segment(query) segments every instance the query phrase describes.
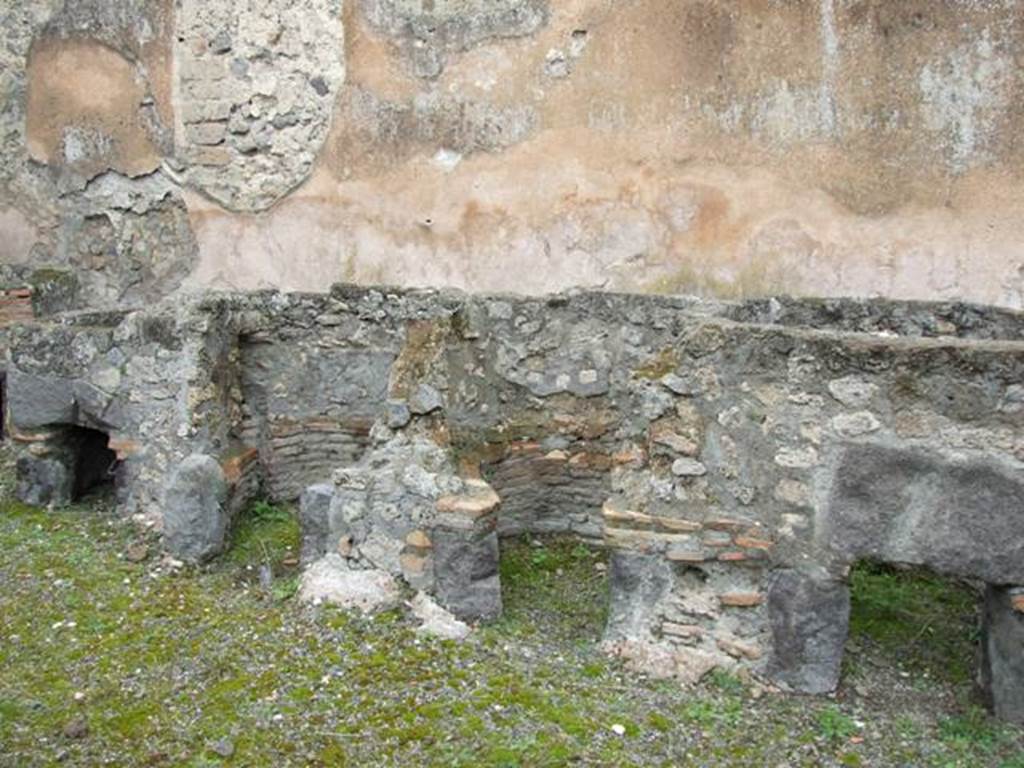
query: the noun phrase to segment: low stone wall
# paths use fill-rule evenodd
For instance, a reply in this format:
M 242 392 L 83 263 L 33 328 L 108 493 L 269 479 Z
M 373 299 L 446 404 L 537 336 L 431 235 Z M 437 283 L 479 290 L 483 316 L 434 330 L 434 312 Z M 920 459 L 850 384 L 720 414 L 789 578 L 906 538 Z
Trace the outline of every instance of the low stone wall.
M 793 690 L 820 692 L 836 687 L 848 613 L 847 573 L 859 559 L 918 564 L 992 585 L 984 629 L 986 669 L 1011 672 L 1021 664 L 1007 642 L 1020 623 L 1020 601 L 1008 598 L 1024 581 L 1024 316 L 965 305 L 775 300 L 739 304 L 610 294 L 576 294 L 533 299 L 339 288 L 326 295 L 214 294 L 190 304 L 107 318 L 106 324 L 72 315 L 14 330 L 9 358 L 11 420 L 26 441 L 26 462 L 40 457 L 34 431 L 71 423 L 106 431 L 125 463 L 122 481 L 128 511 L 143 511 L 162 525 L 180 555 L 200 559 L 217 553 L 230 515 L 258 491 L 283 500 L 303 495 L 304 556 L 341 555 L 351 567 L 384 569 L 435 595 L 459 616 L 488 618 L 500 611 L 497 532 L 567 532 L 603 540 L 613 551 L 608 649 L 647 671 L 693 681 L 715 667 L 743 668 Z M 985 673 L 995 710 L 1007 718 L 1024 718 L 1018 697 Z

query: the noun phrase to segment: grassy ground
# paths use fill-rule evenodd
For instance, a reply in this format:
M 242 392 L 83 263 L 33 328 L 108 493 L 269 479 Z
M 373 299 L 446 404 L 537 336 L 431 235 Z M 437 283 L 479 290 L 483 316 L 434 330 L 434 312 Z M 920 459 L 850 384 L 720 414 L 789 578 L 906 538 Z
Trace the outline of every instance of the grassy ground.
M 971 654 L 969 594 L 947 585 L 913 587 L 895 603 L 894 615 L 880 620 L 877 600 L 893 604 L 903 576 L 876 569 L 859 573 L 851 661 L 841 694 L 833 699 L 767 695 L 729 675 L 715 675 L 694 692 L 629 674 L 602 656 L 597 647 L 605 612 L 606 572 L 604 555 L 568 541 L 508 541 L 503 550 L 506 615 L 462 645 L 420 638 L 401 610 L 365 620 L 333 609 L 304 607 L 294 601 L 296 524 L 286 512 L 262 504 L 237 528 L 231 553 L 205 569 L 173 569 L 102 498 L 50 514 L 11 501 L 7 469 L 0 482 L 0 766 L 402 766 L 996 766 L 1024 768 L 1024 733 L 995 724 L 968 703 L 969 684 L 947 661 Z M 928 640 L 950 628 L 938 651 Z

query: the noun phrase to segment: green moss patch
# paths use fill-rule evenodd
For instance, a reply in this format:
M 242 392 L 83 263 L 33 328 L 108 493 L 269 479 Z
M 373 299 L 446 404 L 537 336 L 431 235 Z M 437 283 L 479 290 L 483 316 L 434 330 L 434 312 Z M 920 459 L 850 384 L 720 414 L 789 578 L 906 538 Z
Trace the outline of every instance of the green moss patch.
M 872 643 L 912 670 L 966 685 L 973 677 L 977 639 L 979 593 L 969 585 L 955 580 L 943 578 L 923 569 L 906 569 L 866 562 L 858 565 L 851 573 L 851 637 Z
M 0 479 L 0 766 L 100 766 L 680 766 L 819 765 L 1021 766 L 1024 735 L 970 711 L 936 708 L 927 688 L 909 711 L 880 700 L 763 696 L 750 680 L 718 673 L 694 691 L 627 671 L 600 653 L 599 640 L 605 617 L 607 586 L 604 554 L 570 541 L 525 539 L 502 542 L 506 617 L 460 644 L 425 638 L 402 609 L 367 618 L 326 607 L 304 606 L 274 589 L 294 578 L 282 564 L 298 545 L 296 524 L 289 510 L 255 509 L 238 523 L 231 553 L 205 568 L 169 569 L 148 538 L 152 554 L 140 563 L 125 556 L 141 535 L 102 499 L 50 514 L 11 501 L 9 475 Z M 270 588 L 245 575 L 269 561 L 272 566 Z

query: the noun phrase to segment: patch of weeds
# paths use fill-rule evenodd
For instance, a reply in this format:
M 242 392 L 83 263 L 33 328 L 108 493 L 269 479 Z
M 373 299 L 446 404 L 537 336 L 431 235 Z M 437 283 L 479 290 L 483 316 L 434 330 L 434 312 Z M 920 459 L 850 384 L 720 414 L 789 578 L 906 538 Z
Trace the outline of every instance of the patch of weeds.
M 504 612 L 496 627 L 522 637 L 537 636 L 541 631 L 545 637 L 566 638 L 595 642 L 600 638 L 607 617 L 608 591 L 606 571 L 598 569 L 598 564 L 606 564 L 606 553 L 569 538 L 552 537 L 541 540 L 529 537 L 518 537 L 502 540 L 500 568 Z
M 975 590 L 962 582 L 941 578 L 923 569 L 901 569 L 864 561 L 855 567 L 850 576 L 851 598 L 850 637 L 870 640 L 887 653 L 897 656 L 926 674 L 958 684 L 966 684 L 971 680 L 977 633 L 977 595 Z
M 988 750 L 994 747 L 999 739 L 1000 733 L 999 727 L 993 723 L 985 711 L 978 707 L 972 706 L 963 713 L 940 721 L 939 726 L 939 732 L 942 739 L 946 742 L 959 747 L 969 746 Z
M 706 727 L 713 725 L 716 719 L 716 710 L 714 706 L 711 702 L 703 700 L 698 700 L 687 704 L 682 711 L 682 716 L 684 720 L 699 726 Z
M 274 581 L 271 588 L 271 596 L 276 601 L 288 600 L 298 592 L 300 579 L 298 575 L 280 579 Z
M 852 718 L 842 712 L 835 706 L 831 706 L 817 712 L 816 719 L 820 735 L 830 742 L 844 742 L 857 733 L 858 727 Z
M 909 740 L 917 737 L 921 731 L 919 724 L 909 717 L 905 715 L 898 716 L 894 723 L 895 731 L 902 738 Z
M 265 500 L 257 500 L 251 506 L 249 515 L 257 520 L 265 522 L 281 522 L 290 520 L 293 516 L 287 509 L 273 504 Z
M 726 670 L 717 667 L 708 674 L 708 681 L 711 686 L 722 692 L 736 695 L 742 693 L 745 689 L 745 685 L 737 676 Z
M 301 534 L 297 517 L 290 508 L 274 505 L 265 501 L 257 501 L 237 520 L 232 530 L 230 546 L 226 556 L 227 561 L 236 566 L 254 566 L 264 564 L 277 571 L 285 559 L 296 556 L 300 547 Z
M 648 716 L 648 723 L 653 730 L 663 733 L 667 733 L 672 729 L 673 725 L 672 721 L 664 715 L 658 712 L 651 712 Z

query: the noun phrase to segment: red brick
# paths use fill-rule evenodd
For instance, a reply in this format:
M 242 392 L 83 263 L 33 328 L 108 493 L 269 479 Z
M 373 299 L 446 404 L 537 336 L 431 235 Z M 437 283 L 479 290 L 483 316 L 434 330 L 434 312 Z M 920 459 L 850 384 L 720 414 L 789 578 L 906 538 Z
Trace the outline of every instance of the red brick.
M 734 607 L 755 607 L 762 604 L 764 600 L 764 596 L 760 593 L 756 592 L 732 592 L 719 595 L 719 600 L 723 606 Z
M 749 521 L 744 521 L 728 518 L 712 518 L 704 521 L 704 526 L 712 530 L 733 532 L 750 526 Z
M 748 536 L 739 536 L 734 539 L 737 546 L 747 549 L 751 549 L 768 550 L 773 546 L 773 542 L 763 539 L 756 538 Z
M 751 660 L 757 660 L 764 654 L 758 645 L 729 638 L 717 638 L 717 644 L 720 649 L 732 656 L 736 658 L 745 658 Z
M 250 448 L 225 460 L 222 464 L 222 468 L 227 482 L 231 485 L 235 484 L 239 481 L 247 465 L 258 458 L 258 451 L 254 448 Z
M 708 555 L 703 552 L 694 550 L 672 550 L 670 549 L 667 554 L 667 559 L 674 562 L 693 563 L 699 563 L 704 562 L 709 559 Z
M 748 560 L 748 556 L 746 553 L 738 551 L 727 551 L 719 554 L 717 560 L 725 562 L 740 562 Z
M 140 444 L 136 441 L 124 438 L 119 438 L 111 437 L 108 441 L 108 448 L 114 452 L 120 460 L 138 453 L 141 449 Z

